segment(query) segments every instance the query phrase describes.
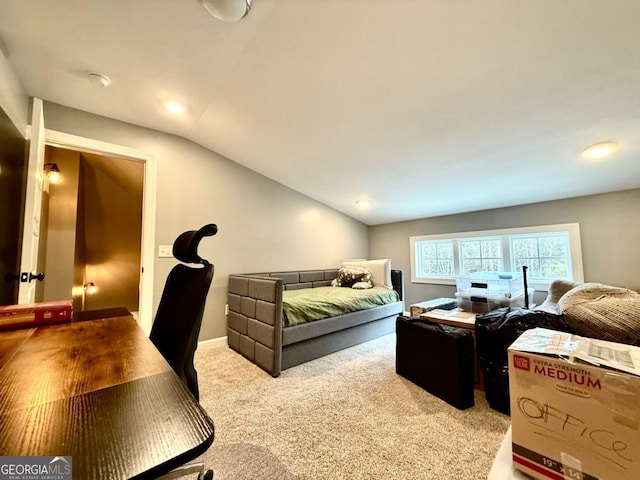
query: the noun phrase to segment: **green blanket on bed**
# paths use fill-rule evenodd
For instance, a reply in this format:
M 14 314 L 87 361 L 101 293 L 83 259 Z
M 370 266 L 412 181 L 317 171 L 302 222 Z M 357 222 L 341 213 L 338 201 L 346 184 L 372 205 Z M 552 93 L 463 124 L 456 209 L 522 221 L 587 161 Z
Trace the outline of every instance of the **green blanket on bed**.
M 283 297 L 284 327 L 291 326 L 362 310 L 399 301 L 399 294 L 394 290 L 390 290 L 384 287 L 376 287 L 364 290 L 341 287 L 317 287 L 294 290 L 284 290 Z

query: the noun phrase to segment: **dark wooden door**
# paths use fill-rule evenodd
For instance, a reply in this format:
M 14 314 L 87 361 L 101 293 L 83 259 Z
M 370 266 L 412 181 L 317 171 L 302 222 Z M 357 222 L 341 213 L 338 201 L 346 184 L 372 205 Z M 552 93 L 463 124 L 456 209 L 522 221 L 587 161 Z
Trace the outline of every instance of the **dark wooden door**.
M 22 231 L 22 222 L 24 210 L 24 191 L 26 183 L 26 142 L 4 111 L 0 108 L 0 305 L 16 304 L 18 297 L 18 280 L 12 280 L 10 276 L 18 273 L 20 264 L 20 254 Z

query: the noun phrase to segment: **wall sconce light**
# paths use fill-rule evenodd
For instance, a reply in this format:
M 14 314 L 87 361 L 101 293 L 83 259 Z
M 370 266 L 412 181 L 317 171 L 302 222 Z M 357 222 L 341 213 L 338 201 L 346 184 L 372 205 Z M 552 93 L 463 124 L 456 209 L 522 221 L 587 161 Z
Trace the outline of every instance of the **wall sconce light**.
M 89 283 L 85 283 L 84 286 L 85 293 L 90 295 L 96 293 L 97 289 L 97 288 L 94 283 L 95 282 L 87 282 Z
M 61 175 L 60 170 L 56 163 L 45 163 L 43 168 L 44 170 L 44 175 L 50 183 L 55 184 L 60 183 L 62 179 Z
M 220 20 L 226 22 L 236 22 L 243 18 L 250 10 L 252 0 L 199 0 L 199 2 L 211 15 Z

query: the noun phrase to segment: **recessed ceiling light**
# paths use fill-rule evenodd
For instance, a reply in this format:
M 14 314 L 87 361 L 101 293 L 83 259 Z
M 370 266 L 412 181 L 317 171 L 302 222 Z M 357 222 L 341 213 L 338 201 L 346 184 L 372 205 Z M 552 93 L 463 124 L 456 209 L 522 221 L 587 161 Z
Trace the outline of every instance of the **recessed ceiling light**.
M 225 22 L 235 22 L 240 20 L 249 12 L 251 5 L 251 0 L 199 0 L 200 4 L 214 17 Z
M 618 149 L 618 145 L 614 142 L 602 142 L 590 146 L 584 149 L 582 153 L 582 157 L 589 159 L 597 159 L 605 157 L 609 155 Z
M 355 202 L 357 206 L 361 208 L 365 208 L 370 206 L 370 202 L 368 200 L 360 199 Z
M 96 72 L 90 72 L 92 71 L 86 73 L 90 81 L 96 85 L 103 87 L 107 87 L 111 84 L 111 79 L 107 76 L 103 74 Z
M 175 114 L 180 114 L 184 113 L 185 109 L 185 108 L 182 104 L 175 102 L 171 101 L 167 101 L 164 105 L 165 105 L 166 109 Z

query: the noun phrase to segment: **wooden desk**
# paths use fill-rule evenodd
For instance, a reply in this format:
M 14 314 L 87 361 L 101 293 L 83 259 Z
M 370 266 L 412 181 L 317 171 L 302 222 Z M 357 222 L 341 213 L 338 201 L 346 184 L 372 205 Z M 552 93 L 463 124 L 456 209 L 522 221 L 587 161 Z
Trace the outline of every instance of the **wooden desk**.
M 474 344 L 474 384 L 475 388 L 483 390 L 483 376 L 478 364 L 475 331 L 475 325 L 476 313 L 464 311 L 457 308 L 450 310 L 435 309 L 420 315 L 420 319 L 426 320 L 455 327 L 468 329 L 472 332 Z
M 213 442 L 214 424 L 131 316 L 118 317 L 0 332 L 0 456 L 72 456 L 74 479 L 148 479 L 163 474 L 203 453 Z

